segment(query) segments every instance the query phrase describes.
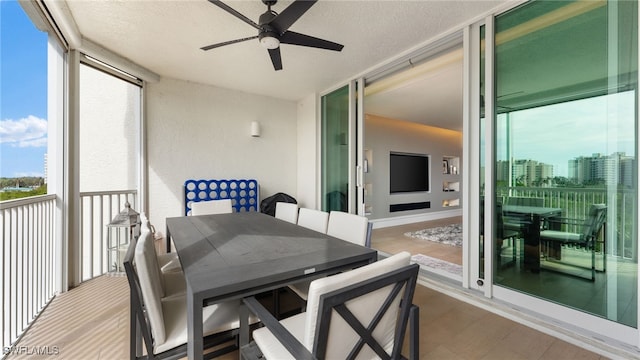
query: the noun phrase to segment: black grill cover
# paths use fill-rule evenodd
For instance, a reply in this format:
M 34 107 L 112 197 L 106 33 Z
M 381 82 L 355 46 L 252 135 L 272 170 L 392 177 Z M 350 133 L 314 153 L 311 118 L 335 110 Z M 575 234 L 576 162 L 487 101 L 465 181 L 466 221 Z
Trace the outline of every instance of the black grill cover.
M 282 202 L 298 204 L 297 203 L 296 199 L 289 195 L 285 193 L 280 192 L 273 195 L 262 200 L 260 204 L 260 212 L 273 216 L 275 216 L 276 202 Z

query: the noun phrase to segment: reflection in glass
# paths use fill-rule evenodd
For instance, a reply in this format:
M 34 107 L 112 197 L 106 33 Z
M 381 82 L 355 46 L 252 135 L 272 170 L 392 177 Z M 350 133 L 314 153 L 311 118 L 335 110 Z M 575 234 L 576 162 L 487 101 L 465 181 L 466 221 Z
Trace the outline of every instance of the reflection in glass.
M 322 177 L 321 190 L 323 211 L 348 211 L 349 181 L 348 165 L 349 157 L 349 89 L 348 85 L 322 97 L 321 103 L 322 109 L 321 151 Z
M 636 138 L 637 60 L 637 2 L 547 2 L 528 3 L 496 18 L 495 57 L 496 91 L 495 146 L 496 226 L 494 283 L 633 327 L 637 327 L 637 218 Z

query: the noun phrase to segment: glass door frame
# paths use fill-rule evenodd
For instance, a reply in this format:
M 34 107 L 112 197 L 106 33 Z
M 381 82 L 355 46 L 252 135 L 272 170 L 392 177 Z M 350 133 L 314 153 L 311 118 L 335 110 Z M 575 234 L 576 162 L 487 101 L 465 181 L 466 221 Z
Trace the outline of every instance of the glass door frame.
M 322 104 L 322 98 L 347 86 L 348 86 L 348 131 L 346 136 L 348 144 L 348 168 L 347 177 L 348 181 L 347 208 L 347 212 L 364 216 L 364 169 L 362 165 L 364 158 L 364 114 L 363 101 L 357 101 L 364 98 L 364 78 L 358 78 L 334 87 L 332 89 L 319 94 L 318 104 Z M 322 158 L 318 163 L 320 179 L 320 185 L 318 188 L 318 203 L 322 209 L 324 202 L 323 186 L 322 182 L 325 178 L 323 171 L 323 165 Z M 319 113 L 320 124 L 319 125 L 319 153 L 321 158 L 323 152 L 322 132 L 323 106 L 320 106 Z
M 465 154 L 472 168 L 466 171 L 467 177 L 465 182 L 469 187 L 465 201 L 467 205 L 464 215 L 468 218 L 470 246 L 463 259 L 466 263 L 465 273 L 469 281 L 463 286 L 482 291 L 485 297 L 513 304 L 519 308 L 545 315 L 546 319 L 529 317 L 524 321 L 532 324 L 559 322 L 574 326 L 595 334 L 616 334 L 616 338 L 622 343 L 640 346 L 640 328 L 633 328 L 543 299 L 493 284 L 493 242 L 495 231 L 493 222 L 495 205 L 495 76 L 494 66 L 495 60 L 495 32 L 494 21 L 497 16 L 522 4 L 518 2 L 495 11 L 484 19 L 465 28 L 465 130 L 470 129 L 470 137 L 465 137 Z M 484 145 L 481 144 L 479 101 L 480 97 L 479 28 L 485 25 L 485 52 L 484 81 L 485 87 L 484 100 L 485 106 Z M 472 241 L 479 238 L 480 199 L 481 195 L 479 177 L 481 171 L 485 172 L 484 236 L 489 241 L 484 241 L 484 277 L 480 278 L 480 254 L 478 241 Z M 478 149 L 482 145 L 484 150 L 484 171 L 480 166 L 480 157 L 472 154 L 474 149 Z M 636 139 L 640 139 L 640 126 L 636 125 Z M 640 90 L 636 95 L 636 102 L 640 105 Z M 636 176 L 640 177 L 640 167 L 636 167 Z M 640 214 L 638 214 L 637 222 L 640 223 Z

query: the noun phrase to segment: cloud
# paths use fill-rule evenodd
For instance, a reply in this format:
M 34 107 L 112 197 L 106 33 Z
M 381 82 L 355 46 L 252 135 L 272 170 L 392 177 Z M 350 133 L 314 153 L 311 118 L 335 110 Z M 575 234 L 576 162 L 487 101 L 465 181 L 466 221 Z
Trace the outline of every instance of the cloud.
M 28 117 L 17 120 L 13 120 L 9 119 L 0 121 L 0 144 L 8 144 L 14 147 L 43 147 L 47 146 L 47 135 L 48 129 L 47 120 L 30 115 Z
M 12 177 L 44 177 L 44 174 L 41 172 L 16 172 L 18 173 L 14 173 Z

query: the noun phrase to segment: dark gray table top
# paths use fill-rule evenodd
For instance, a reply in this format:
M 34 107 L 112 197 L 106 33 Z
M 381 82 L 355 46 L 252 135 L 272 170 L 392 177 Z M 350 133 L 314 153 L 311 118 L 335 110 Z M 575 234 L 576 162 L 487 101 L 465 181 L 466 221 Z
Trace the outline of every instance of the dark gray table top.
M 335 271 L 345 266 L 362 265 L 375 261 L 377 257 L 376 251 L 289 223 L 261 213 L 254 212 L 167 218 L 167 231 L 174 243 L 184 271 L 188 286 L 196 298 L 215 300 L 246 296 L 256 292 L 278 287 L 306 277 Z
M 510 213 L 525 214 L 545 216 L 561 213 L 562 209 L 561 208 L 541 207 L 534 206 L 514 205 L 503 205 L 503 213 Z

